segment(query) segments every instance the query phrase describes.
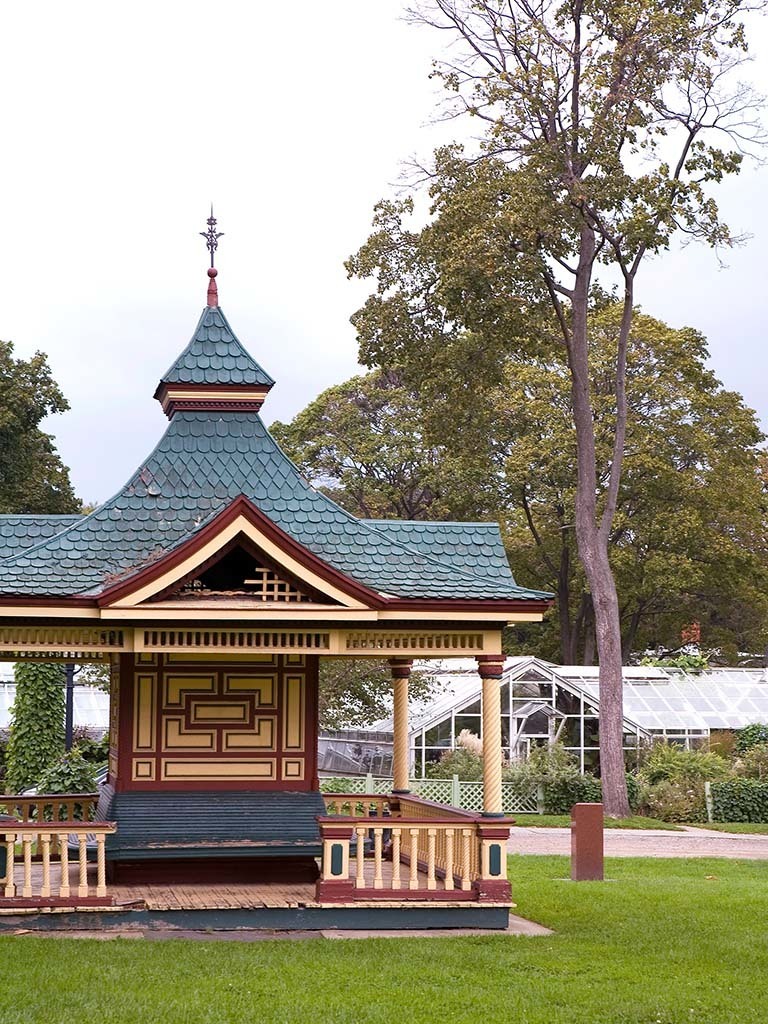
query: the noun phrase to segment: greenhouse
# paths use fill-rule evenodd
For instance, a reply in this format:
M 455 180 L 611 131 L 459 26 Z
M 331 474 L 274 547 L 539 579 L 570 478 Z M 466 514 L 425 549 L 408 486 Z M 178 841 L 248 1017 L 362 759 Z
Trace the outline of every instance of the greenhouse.
M 661 739 L 686 747 L 707 746 L 712 738 L 756 722 L 768 722 L 768 679 L 765 669 L 715 669 L 694 673 L 668 668 L 639 666 L 624 668 L 624 743 L 628 764 L 633 764 L 639 745 Z M 597 667 L 559 666 L 534 658 L 509 658 L 506 663 L 502 686 L 502 737 L 506 759 L 525 758 L 532 746 L 559 741 L 578 758 L 581 771 L 597 768 L 599 750 L 599 688 Z M 413 775 L 423 777 L 429 764 L 454 747 L 463 729 L 481 736 L 481 691 L 470 662 L 455 661 L 438 674 L 439 695 L 431 702 L 413 708 L 410 718 L 410 738 Z M 386 730 L 388 723 L 377 723 L 377 730 Z

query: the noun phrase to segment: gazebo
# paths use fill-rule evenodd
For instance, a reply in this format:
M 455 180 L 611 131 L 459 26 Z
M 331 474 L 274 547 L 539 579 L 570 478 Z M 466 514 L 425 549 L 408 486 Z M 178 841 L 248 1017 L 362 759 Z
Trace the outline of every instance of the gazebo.
M 347 927 L 478 924 L 503 928 L 511 904 L 505 857 L 509 823 L 502 814 L 499 682 L 503 666 L 501 631 L 507 623 L 541 620 L 551 595 L 517 586 L 509 567 L 497 525 L 358 520 L 307 483 L 271 437 L 258 413 L 274 381 L 239 342 L 218 303 L 216 269 L 210 266 L 207 302 L 188 346 L 162 376 L 154 394 L 170 423 L 156 448 L 115 496 L 84 517 L 0 516 L 0 659 L 106 660 L 111 669 L 109 778 L 100 795 L 79 804 L 93 820 L 77 820 L 77 802 L 54 797 L 5 798 L 7 869 L 0 895 L 0 925 L 75 927 L 87 910 L 89 927 L 134 921 L 208 922 L 206 926 Z M 423 801 L 409 793 L 408 682 L 412 658 L 475 657 L 483 689 L 485 760 L 483 813 L 469 814 Z M 318 662 L 321 657 L 389 658 L 394 692 L 394 789 L 388 796 L 322 798 L 316 771 Z M 209 248 L 215 249 L 215 220 L 210 219 Z

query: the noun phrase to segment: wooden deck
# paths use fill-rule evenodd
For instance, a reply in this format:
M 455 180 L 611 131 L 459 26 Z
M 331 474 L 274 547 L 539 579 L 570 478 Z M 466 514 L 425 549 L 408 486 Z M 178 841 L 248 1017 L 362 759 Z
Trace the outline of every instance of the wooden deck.
M 174 910 L 240 910 L 318 907 L 314 883 L 248 883 L 223 881 L 219 883 L 169 885 L 165 884 L 109 884 L 108 889 L 111 904 L 88 908 L 93 911 L 134 910 L 167 911 Z M 61 865 L 55 862 L 51 867 L 51 885 L 53 894 L 59 890 Z M 75 862 L 69 865 L 70 888 L 74 895 L 77 891 L 79 867 Z M 365 869 L 367 891 L 373 889 L 374 863 L 366 860 Z M 43 870 L 39 862 L 32 866 L 32 881 L 36 891 L 39 887 Z M 392 863 L 384 862 L 382 874 L 385 886 L 391 885 Z M 23 865 L 16 863 L 15 880 L 20 894 L 23 880 Z M 397 904 L 397 899 L 387 899 L 387 889 L 377 890 L 377 902 Z M 96 865 L 88 864 L 88 879 L 91 886 L 95 885 Z M 419 871 L 419 888 L 426 888 L 426 875 Z M 19 913 L 19 907 L 0 908 L 0 913 Z M 438 878 L 436 892 L 444 891 L 444 883 Z M 63 911 L 70 908 L 52 907 L 51 911 Z M 440 902 L 439 896 L 431 899 L 429 903 Z M 455 892 L 450 904 L 456 906 Z M 474 902 L 468 892 L 467 902 Z

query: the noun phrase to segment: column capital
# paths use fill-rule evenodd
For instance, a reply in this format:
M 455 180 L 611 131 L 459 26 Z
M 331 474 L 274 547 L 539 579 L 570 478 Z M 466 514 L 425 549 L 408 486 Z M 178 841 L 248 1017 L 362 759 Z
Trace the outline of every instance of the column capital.
M 388 659 L 388 662 L 393 680 L 394 678 L 409 678 L 413 663 L 413 659 L 392 657 Z
M 505 660 L 505 656 L 501 654 L 494 655 L 488 654 L 476 656 L 479 674 L 483 679 L 488 678 L 500 678 L 503 674 Z

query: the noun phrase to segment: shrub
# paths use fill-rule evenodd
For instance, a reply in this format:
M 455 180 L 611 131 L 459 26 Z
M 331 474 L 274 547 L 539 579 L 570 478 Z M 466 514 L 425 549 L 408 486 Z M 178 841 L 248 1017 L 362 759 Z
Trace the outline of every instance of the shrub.
M 458 747 L 454 750 L 446 751 L 439 761 L 429 764 L 426 770 L 427 778 L 444 779 L 450 779 L 454 775 L 458 775 L 461 781 L 478 781 L 483 779 L 483 762 L 481 757 L 471 750 L 464 747 Z
M 726 759 L 715 753 L 695 750 L 689 751 L 671 744 L 661 743 L 653 746 L 640 769 L 640 776 L 652 786 L 664 781 L 687 782 L 708 780 L 723 778 L 729 774 L 730 767 Z
M 93 739 L 85 729 L 76 729 L 74 735 L 74 744 L 79 749 L 85 760 L 99 766 L 103 764 L 107 761 L 109 752 L 109 734 L 105 733 L 100 739 Z
M 713 803 L 713 818 L 718 821 L 739 822 L 768 822 L 768 783 L 748 778 L 739 778 L 725 781 L 714 782 L 711 787 Z
M 97 787 L 94 764 L 85 759 L 78 747 L 74 748 L 60 757 L 42 773 L 37 783 L 37 789 L 40 794 L 66 794 L 89 793 L 95 792 Z
M 667 778 L 650 787 L 644 798 L 644 808 L 650 816 L 663 821 L 674 822 L 705 821 L 707 816 L 703 781 L 694 779 L 671 779 Z
M 741 753 L 745 752 L 755 745 L 768 742 L 768 724 L 755 723 L 745 727 L 737 732 L 736 739 L 736 748 Z
M 6 785 L 10 792 L 21 792 L 36 783 L 41 774 L 64 750 L 65 699 L 62 668 L 56 664 L 36 662 L 22 662 L 15 665 L 16 695 L 11 711 L 12 717 L 7 752 Z
M 742 777 L 756 779 L 760 781 L 768 781 L 768 742 L 754 744 L 735 761 L 734 766 L 735 773 Z
M 326 793 L 346 793 L 353 792 L 359 780 L 346 778 L 322 778 L 320 781 L 320 791 Z

